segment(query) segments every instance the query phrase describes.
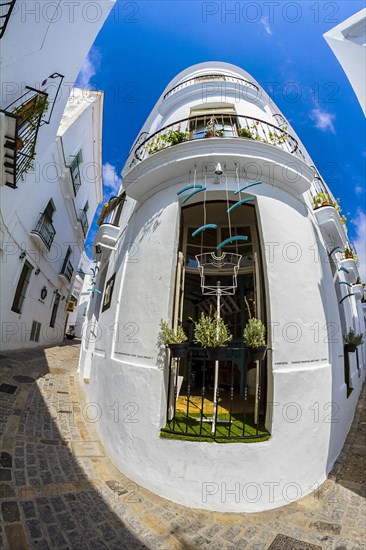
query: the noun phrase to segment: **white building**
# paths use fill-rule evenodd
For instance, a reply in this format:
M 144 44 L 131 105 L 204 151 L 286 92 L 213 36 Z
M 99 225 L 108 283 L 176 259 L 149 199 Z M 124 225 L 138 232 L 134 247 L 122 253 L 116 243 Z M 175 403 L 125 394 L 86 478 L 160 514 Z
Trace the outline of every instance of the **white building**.
M 365 115 L 366 115 L 366 12 L 366 7 L 323 35 L 345 72 L 353 88 Z
M 76 273 L 71 291 L 71 297 L 68 306 L 69 313 L 66 325 L 66 333 L 74 333 L 77 338 L 81 338 L 84 320 L 86 319 L 91 294 L 92 282 L 94 278 L 96 265 L 89 259 L 85 253 L 83 253 L 79 266 Z M 72 326 L 74 330 L 70 330 Z
M 326 477 L 344 444 L 365 375 L 365 346 L 350 354 L 342 339 L 352 326 L 357 333 L 366 333 L 361 305 L 362 285 L 356 284 L 358 273 L 355 257 L 345 258 L 348 239 L 333 197 L 291 125 L 252 76 L 235 66 L 217 61 L 189 67 L 169 83 L 141 130 L 123 170 L 123 191 L 105 207 L 93 250 L 100 267 L 95 287 L 100 293 L 90 302 L 79 370 L 88 399 L 98 405 L 96 425 L 104 445 L 115 464 L 133 480 L 164 497 L 188 506 L 222 511 L 251 512 L 278 507 L 313 491 Z M 215 366 L 202 349 L 191 348 L 190 359 L 173 360 L 159 340 L 160 320 L 168 320 L 172 327 L 181 324 L 192 342 L 192 319 L 216 306 L 216 297 L 203 294 L 196 255 L 213 252 L 217 258 L 221 253 L 241 255 L 234 294 L 222 296 L 221 313 L 235 339 L 218 368 L 218 392 L 215 397 Z M 241 337 L 248 317 L 243 298 L 247 298 L 254 314 L 268 326 L 266 360 L 249 365 Z M 210 266 L 214 280 L 233 287 L 233 267 L 218 268 L 221 259 Z M 322 201 L 314 210 L 316 198 Z
M 112 6 L 112 0 L 93 3 L 99 10 L 99 17 L 92 22 L 81 13 L 83 5 L 76 6 L 73 18 L 69 18 L 70 3 L 62 1 L 52 6 L 22 0 L 2 6 L 3 11 L 13 6 L 8 18 L 1 18 L 2 90 L 0 110 L 1 242 L 2 350 L 38 345 L 54 344 L 63 340 L 67 313 L 66 308 L 74 275 L 89 227 L 98 203 L 102 200 L 101 155 L 103 93 L 72 88 L 84 59 Z

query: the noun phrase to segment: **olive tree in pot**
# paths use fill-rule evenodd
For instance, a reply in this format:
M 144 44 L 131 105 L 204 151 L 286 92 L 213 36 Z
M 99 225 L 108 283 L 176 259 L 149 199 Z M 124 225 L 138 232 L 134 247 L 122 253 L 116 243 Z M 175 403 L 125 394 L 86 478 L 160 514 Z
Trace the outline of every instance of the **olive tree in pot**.
M 166 321 L 161 321 L 160 326 L 161 330 L 160 334 L 160 338 L 165 345 L 169 348 L 173 358 L 183 358 L 187 357 L 189 344 L 187 340 L 187 337 L 182 327 L 178 326 L 176 331 L 169 327 Z
M 249 320 L 244 328 L 243 337 L 244 342 L 249 349 L 249 357 L 250 361 L 263 360 L 265 357 L 267 351 L 267 347 L 265 338 L 265 334 L 266 330 L 264 325 L 262 321 L 252 316 L 248 302 L 246 298 L 244 298 L 247 309 L 249 316 Z
M 226 355 L 227 347 L 225 344 L 231 340 L 232 336 L 222 318 L 218 316 L 217 312 L 213 316 L 210 308 L 210 315 L 207 315 L 202 312 L 197 323 L 195 322 L 194 338 L 195 343 L 199 343 L 202 347 L 206 349 L 208 354 L 208 359 L 214 361 L 224 360 Z
M 354 353 L 359 345 L 362 345 L 364 341 L 363 340 L 363 335 L 362 333 L 358 334 L 355 333 L 354 329 L 350 328 L 348 333 L 344 336 L 345 350 L 349 353 Z

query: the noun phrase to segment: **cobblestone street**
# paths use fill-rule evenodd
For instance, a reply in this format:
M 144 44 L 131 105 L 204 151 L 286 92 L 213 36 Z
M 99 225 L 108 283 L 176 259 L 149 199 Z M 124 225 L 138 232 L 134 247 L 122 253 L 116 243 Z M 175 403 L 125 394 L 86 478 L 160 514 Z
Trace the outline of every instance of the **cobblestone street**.
M 354 422 L 343 450 L 327 481 L 317 491 L 297 502 L 273 511 L 257 514 L 224 514 L 188 509 L 165 500 L 132 483 L 113 466 L 97 436 L 95 424 L 88 419 L 76 371 L 80 345 L 73 342 L 61 346 L 45 349 L 10 352 L 0 356 L 1 385 L 0 389 L 2 438 L 1 443 L 1 548 L 20 550 L 28 548 L 47 549 L 114 549 L 125 550 L 152 549 L 268 550 L 309 550 L 317 548 L 337 550 L 366 550 L 365 468 L 366 444 L 365 387 L 359 401 Z

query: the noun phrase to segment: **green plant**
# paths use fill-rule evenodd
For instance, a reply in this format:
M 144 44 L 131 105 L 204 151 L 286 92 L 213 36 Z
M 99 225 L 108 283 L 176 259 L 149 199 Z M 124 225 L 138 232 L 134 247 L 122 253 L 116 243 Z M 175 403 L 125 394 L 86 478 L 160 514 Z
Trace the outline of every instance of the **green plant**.
M 266 330 L 264 325 L 262 321 L 252 316 L 249 304 L 245 296 L 244 299 L 248 313 L 249 319 L 244 329 L 243 336 L 244 343 L 250 348 L 255 348 L 259 347 L 266 346 L 266 341 L 265 336 Z
M 362 284 L 361 278 L 358 276 L 355 283 L 353 283 L 357 285 Z
M 170 145 L 175 145 L 183 142 L 189 140 L 190 136 L 190 132 L 183 132 L 179 130 L 170 130 L 164 134 L 160 134 L 160 139 L 164 142 L 169 144 Z
M 218 347 L 224 345 L 233 338 L 222 318 L 218 317 L 217 311 L 213 317 L 212 314 L 212 308 L 210 308 L 210 313 L 208 316 L 202 312 L 198 322 L 195 322 L 195 327 L 194 334 L 195 342 L 201 344 L 203 348 L 210 347 Z
M 246 128 L 241 128 L 239 129 L 238 130 L 238 136 L 240 137 L 247 138 L 251 138 L 253 137 L 251 132 Z
M 176 344 L 182 343 L 187 341 L 187 337 L 182 327 L 178 326 L 176 331 L 169 327 L 166 321 L 161 321 L 160 326 L 161 330 L 160 334 L 160 338 L 165 345 Z
M 223 137 L 224 135 L 224 128 L 217 129 L 217 127 L 214 123 L 213 125 L 209 124 L 205 127 L 205 137 L 212 135 L 212 137 Z
M 344 343 L 349 345 L 358 346 L 363 344 L 364 342 L 362 333 L 358 334 L 355 333 L 354 329 L 350 328 L 348 333 L 344 336 Z
M 339 212 L 341 211 L 339 204 L 339 199 L 334 199 L 330 194 L 322 192 L 318 192 L 313 198 L 313 200 L 314 208 L 318 208 L 323 205 L 327 205 L 332 206 Z
M 349 258 L 356 260 L 357 260 L 357 256 L 355 255 L 351 249 L 346 247 L 344 251 L 344 255 L 346 259 Z
M 173 146 L 188 140 L 190 139 L 190 132 L 183 132 L 179 130 L 169 130 L 166 132 L 160 134 L 154 138 L 151 142 L 146 145 L 144 149 L 149 155 L 160 151 L 168 146 Z

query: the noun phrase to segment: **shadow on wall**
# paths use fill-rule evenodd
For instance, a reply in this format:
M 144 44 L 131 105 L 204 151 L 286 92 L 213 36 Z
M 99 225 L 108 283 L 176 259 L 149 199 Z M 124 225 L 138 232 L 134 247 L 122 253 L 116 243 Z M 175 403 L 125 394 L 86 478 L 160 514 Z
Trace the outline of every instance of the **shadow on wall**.
M 147 548 L 122 519 L 126 509 L 123 500 L 131 496 L 128 487 L 124 488 L 113 480 L 103 479 L 94 468 L 95 460 L 87 454 L 97 455 L 104 452 L 99 443 L 91 443 L 82 414 L 82 408 L 77 398 L 75 376 L 68 376 L 69 368 L 57 358 L 58 348 L 50 349 L 20 351 L 0 356 L 1 372 L 1 397 L 3 413 L 1 450 L 1 471 L 2 521 L 5 538 L 11 548 L 55 548 L 62 547 L 82 549 L 91 548 L 99 549 L 114 548 L 137 550 Z M 71 353 L 76 361 L 79 349 L 78 345 Z M 28 375 L 24 378 L 24 365 L 25 361 Z M 79 342 L 71 342 L 63 346 L 72 346 Z M 111 507 L 112 502 L 119 515 Z M 49 358 L 54 366 L 49 366 Z

